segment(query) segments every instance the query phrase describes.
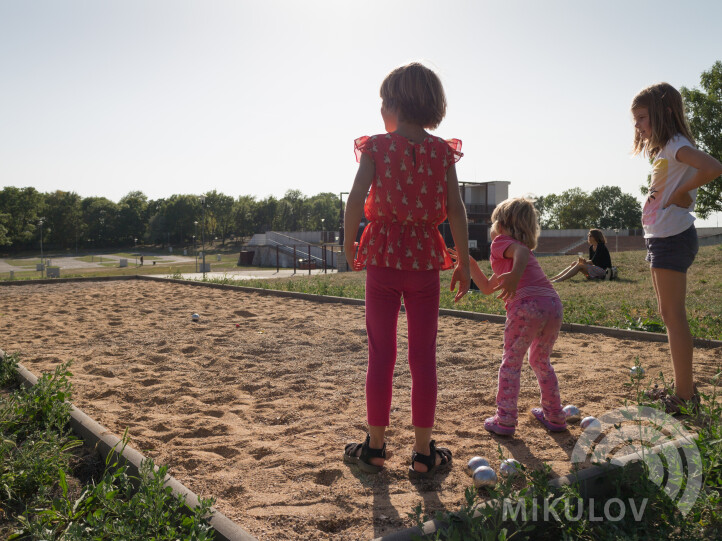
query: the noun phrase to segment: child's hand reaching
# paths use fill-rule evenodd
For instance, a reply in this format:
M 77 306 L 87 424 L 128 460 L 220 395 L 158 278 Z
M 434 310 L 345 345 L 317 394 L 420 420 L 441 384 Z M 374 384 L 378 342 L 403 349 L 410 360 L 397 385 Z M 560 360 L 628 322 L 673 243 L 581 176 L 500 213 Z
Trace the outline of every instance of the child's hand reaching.
M 447 250 L 452 260 L 455 264 L 458 264 L 458 252 L 454 249 L 456 248 L 447 248 Z M 470 256 L 469 258 L 470 262 L 475 260 Z
M 450 291 L 454 292 L 457 282 L 459 286 L 453 302 L 457 302 L 463 298 L 469 290 L 471 280 L 469 267 L 460 265 L 457 264 L 453 272 L 450 285 Z
M 460 265 L 459 263 L 458 252 L 453 248 L 448 248 L 448 252 L 455 265 L 455 266 L 452 276 L 450 287 L 450 291 L 454 291 L 457 281 L 459 284 L 459 289 L 455 297 L 454 302 L 457 302 L 469 291 L 471 278 L 468 266 Z M 475 261 L 470 256 L 469 261 Z
M 493 277 L 497 283 L 494 289 L 495 291 L 499 290 L 502 292 L 496 297 L 505 301 L 512 299 L 515 295 L 521 276 L 514 272 L 509 272 Z

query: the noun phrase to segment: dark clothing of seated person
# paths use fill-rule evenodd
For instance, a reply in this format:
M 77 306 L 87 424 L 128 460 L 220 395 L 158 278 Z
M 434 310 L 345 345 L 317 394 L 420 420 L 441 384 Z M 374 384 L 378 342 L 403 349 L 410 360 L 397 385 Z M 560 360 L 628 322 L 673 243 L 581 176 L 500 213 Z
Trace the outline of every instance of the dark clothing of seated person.
M 604 279 L 606 274 L 606 270 L 612 267 L 611 257 L 606 245 L 606 239 L 602 231 L 598 229 L 590 229 L 587 238 L 589 245 L 589 259 L 586 260 L 581 257 L 555 276 L 549 280 L 552 282 L 560 282 L 568 279 L 580 272 L 585 275 L 588 279 Z

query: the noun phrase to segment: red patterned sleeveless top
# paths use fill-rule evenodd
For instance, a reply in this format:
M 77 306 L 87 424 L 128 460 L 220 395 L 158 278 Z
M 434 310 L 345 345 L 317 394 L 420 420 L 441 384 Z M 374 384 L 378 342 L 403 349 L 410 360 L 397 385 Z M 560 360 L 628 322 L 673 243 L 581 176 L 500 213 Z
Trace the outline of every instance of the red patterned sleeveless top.
M 356 160 L 360 161 L 362 153 L 368 155 L 375 163 L 375 174 L 364 208 L 366 218 L 369 222 L 363 232 L 355 259 L 358 264 L 392 268 L 400 270 L 445 270 L 454 266 L 438 227 L 446 218 L 447 194 L 446 171 L 464 155 L 460 151 L 462 143 L 457 139 L 446 140 L 433 136 L 427 136 L 421 143 L 413 143 L 401 135 L 390 133 L 370 137 L 364 136 L 355 141 Z

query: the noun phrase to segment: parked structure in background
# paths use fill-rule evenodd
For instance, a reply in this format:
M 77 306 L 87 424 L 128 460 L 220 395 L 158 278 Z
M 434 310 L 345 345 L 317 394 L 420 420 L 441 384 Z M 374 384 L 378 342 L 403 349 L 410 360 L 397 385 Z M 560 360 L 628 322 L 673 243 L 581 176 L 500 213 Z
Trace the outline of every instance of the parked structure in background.
M 459 188 L 466 210 L 469 229 L 470 255 L 476 259 L 488 259 L 490 246 L 489 230 L 491 225 L 491 214 L 497 205 L 508 198 L 510 181 L 491 181 L 489 182 L 459 182 Z M 447 245 L 452 246 L 453 240 L 448 222 L 444 222 L 439 228 Z

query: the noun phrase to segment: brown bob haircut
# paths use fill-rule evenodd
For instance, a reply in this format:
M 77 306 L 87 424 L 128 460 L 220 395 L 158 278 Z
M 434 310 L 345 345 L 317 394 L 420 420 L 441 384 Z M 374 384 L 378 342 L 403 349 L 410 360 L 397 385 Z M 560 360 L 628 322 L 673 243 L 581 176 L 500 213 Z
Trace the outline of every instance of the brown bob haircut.
M 588 233 L 588 235 L 592 237 L 598 244 L 606 244 L 607 240 L 602 231 L 598 229 L 590 229 Z
M 387 75 L 380 88 L 380 95 L 383 101 L 383 107 L 387 110 L 396 112 L 401 120 L 418 125 L 426 129 L 435 129 L 442 121 L 446 113 L 447 104 L 442 84 L 439 78 L 433 71 L 419 63 L 414 62 L 395 69 Z
M 633 149 L 634 156 L 641 153 L 648 157 L 655 158 L 666 144 L 677 134 L 681 134 L 693 144 L 695 144 L 686 118 L 681 94 L 672 86 L 665 81 L 648 87 L 639 92 L 634 98 L 631 107 L 632 111 L 639 108 L 647 108 L 652 135 L 648 141 L 643 140 L 637 130 L 635 130 Z
M 510 236 L 533 250 L 537 247 L 537 243 L 540 232 L 538 217 L 538 212 L 535 208 L 532 200 L 522 197 L 505 200 L 498 204 L 494 210 L 491 217 L 492 222 L 497 222 L 508 232 Z

